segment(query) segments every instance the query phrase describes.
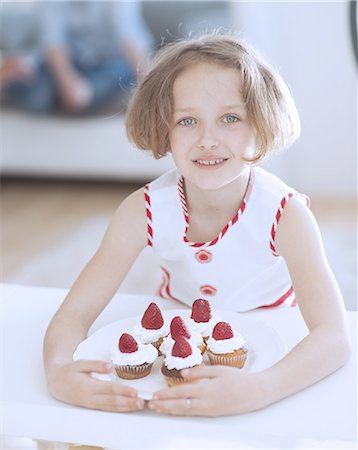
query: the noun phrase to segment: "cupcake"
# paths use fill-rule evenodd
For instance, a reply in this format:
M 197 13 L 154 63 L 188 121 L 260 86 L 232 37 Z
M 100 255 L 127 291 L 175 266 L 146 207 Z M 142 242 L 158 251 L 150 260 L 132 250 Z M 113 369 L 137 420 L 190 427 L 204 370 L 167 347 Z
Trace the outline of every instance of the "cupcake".
M 184 336 L 189 342 L 192 347 L 198 347 L 202 355 L 205 350 L 206 346 L 200 333 L 190 332 L 188 328 L 183 319 L 179 316 L 175 316 L 172 320 L 170 326 L 170 334 L 166 337 L 164 339 L 159 349 L 161 354 L 165 355 L 171 352 L 175 342 L 179 336 Z
M 111 354 L 111 360 L 114 366 L 116 372 L 119 377 L 125 379 L 138 379 L 147 376 L 151 371 L 154 362 L 157 357 L 157 350 L 152 344 L 138 344 L 136 340 L 130 334 L 124 333 L 119 338 L 118 346 L 113 348 Z
M 244 339 L 241 334 L 233 332 L 232 328 L 228 322 L 218 322 L 213 329 L 212 335 L 207 342 L 207 352 L 211 365 L 224 365 L 239 368 L 243 368 L 246 360 L 248 349 Z
M 192 347 L 188 341 L 184 336 L 178 336 L 178 337 L 173 346 L 171 352 L 166 355 L 162 366 L 161 371 L 169 387 L 171 387 L 180 384 L 192 382 L 193 381 L 185 378 L 181 375 L 181 370 L 188 368 L 194 367 L 202 363 L 202 355 L 200 351 L 197 347 Z
M 187 319 L 187 324 L 190 330 L 191 330 L 195 333 L 200 333 L 203 338 L 205 342 L 209 338 L 216 323 L 220 320 L 217 316 L 213 315 L 209 301 L 205 299 L 198 299 L 193 302 L 192 307 L 191 315 L 190 319 Z
M 162 314 L 158 306 L 152 301 L 144 313 L 141 320 L 141 324 L 135 325 L 133 329 L 133 335 L 140 343 L 147 344 L 151 344 L 155 346 L 159 353 L 159 348 L 162 342 L 164 337 L 168 335 L 169 331 L 168 326 L 164 321 Z

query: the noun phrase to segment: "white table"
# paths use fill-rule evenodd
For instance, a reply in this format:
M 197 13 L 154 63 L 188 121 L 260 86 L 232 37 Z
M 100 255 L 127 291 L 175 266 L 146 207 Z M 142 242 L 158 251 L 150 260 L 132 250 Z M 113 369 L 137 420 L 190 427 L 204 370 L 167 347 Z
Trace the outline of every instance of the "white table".
M 64 404 L 53 399 L 47 392 L 42 361 L 42 343 L 47 324 L 64 298 L 67 290 L 7 285 L 2 285 L 3 339 L 3 371 L 2 376 L 3 406 L 2 433 L 6 435 L 64 442 L 73 442 L 122 449 L 227 448 L 355 448 L 357 428 L 357 312 L 348 312 L 353 349 L 353 356 L 347 365 L 327 378 L 303 391 L 260 411 L 239 416 L 215 418 L 187 418 L 158 415 L 148 410 L 131 413 L 109 413 L 85 409 Z M 266 322 L 276 327 L 291 348 L 307 333 L 306 328 L 297 308 L 281 308 L 274 310 L 261 310 L 245 314 L 250 317 Z M 97 320 L 90 332 L 121 318 L 137 315 L 148 302 L 148 298 L 131 295 L 117 295 Z M 161 308 L 178 308 L 177 304 L 158 300 Z

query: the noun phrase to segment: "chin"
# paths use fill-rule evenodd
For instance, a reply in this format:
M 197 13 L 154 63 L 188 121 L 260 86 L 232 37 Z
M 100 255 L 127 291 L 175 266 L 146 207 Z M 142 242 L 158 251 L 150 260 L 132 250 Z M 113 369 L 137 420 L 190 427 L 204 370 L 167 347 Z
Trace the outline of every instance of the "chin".
M 222 179 L 221 177 L 215 176 L 207 177 L 209 176 L 200 176 L 200 175 L 194 178 L 192 182 L 199 188 L 203 190 L 212 191 L 214 191 L 224 187 L 230 184 L 233 180 L 234 179 L 227 179 L 229 178 Z

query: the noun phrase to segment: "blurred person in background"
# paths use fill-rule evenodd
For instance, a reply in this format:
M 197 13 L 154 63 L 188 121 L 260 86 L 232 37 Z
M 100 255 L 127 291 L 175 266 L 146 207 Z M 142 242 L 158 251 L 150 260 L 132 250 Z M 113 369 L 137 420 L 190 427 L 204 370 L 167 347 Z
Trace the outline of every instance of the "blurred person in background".
M 0 85 L 3 104 L 12 106 L 34 112 L 43 113 L 58 111 L 75 114 L 92 113 L 113 107 L 118 111 L 125 102 L 132 85 L 145 71 L 154 41 L 142 17 L 141 3 L 136 1 L 117 2 L 87 1 L 72 1 L 64 2 L 51 0 L 39 3 L 40 57 L 35 65 L 27 56 L 7 54 L 3 59 L 0 69 Z

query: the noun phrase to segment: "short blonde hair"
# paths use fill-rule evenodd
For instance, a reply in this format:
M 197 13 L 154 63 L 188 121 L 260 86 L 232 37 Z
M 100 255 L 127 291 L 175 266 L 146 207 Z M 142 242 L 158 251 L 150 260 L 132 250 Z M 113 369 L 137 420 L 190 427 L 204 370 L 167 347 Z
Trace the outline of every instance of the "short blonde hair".
M 300 133 L 300 122 L 298 113 L 288 87 L 279 75 L 246 43 L 230 35 L 211 34 L 194 39 L 185 39 L 166 45 L 158 52 L 148 73 L 135 90 L 128 106 L 126 121 L 126 128 L 128 139 L 139 148 L 145 150 L 151 150 L 157 159 L 165 156 L 170 149 L 169 137 L 173 114 L 173 85 L 178 75 L 186 68 L 199 62 L 208 62 L 235 69 L 239 72 L 242 81 L 241 92 L 246 108 L 248 120 L 253 129 L 256 139 L 256 149 L 253 155 L 245 160 L 250 163 L 259 163 L 271 151 L 284 149 L 295 141 Z

